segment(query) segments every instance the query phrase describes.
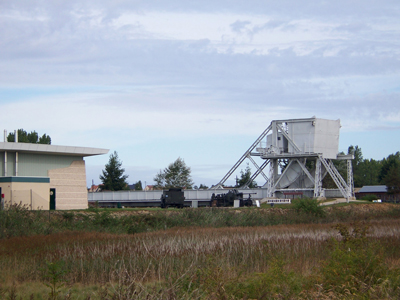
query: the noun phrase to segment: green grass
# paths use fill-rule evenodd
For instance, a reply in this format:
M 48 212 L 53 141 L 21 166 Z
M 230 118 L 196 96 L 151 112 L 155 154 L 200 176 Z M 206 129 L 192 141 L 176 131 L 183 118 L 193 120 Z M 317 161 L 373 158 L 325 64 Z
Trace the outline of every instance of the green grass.
M 356 209 L 350 209 L 356 204 L 339 204 L 332 206 L 319 206 L 317 201 L 312 199 L 302 199 L 287 205 L 284 209 L 276 206 L 265 209 L 260 209 L 255 207 L 247 208 L 201 208 L 169 209 L 165 210 L 159 209 L 146 210 L 134 209 L 92 209 L 77 211 L 30 211 L 18 205 L 13 205 L 7 210 L 0 211 L 0 239 L 20 236 L 43 235 L 67 231 L 102 232 L 121 234 L 133 234 L 152 231 L 163 230 L 176 227 L 214 227 L 267 226 L 285 224 L 348 222 L 350 221 L 381 218 L 393 218 L 400 213 L 400 206 L 393 204 L 389 210 L 374 210 L 360 211 Z M 368 204 L 372 207 L 377 204 Z

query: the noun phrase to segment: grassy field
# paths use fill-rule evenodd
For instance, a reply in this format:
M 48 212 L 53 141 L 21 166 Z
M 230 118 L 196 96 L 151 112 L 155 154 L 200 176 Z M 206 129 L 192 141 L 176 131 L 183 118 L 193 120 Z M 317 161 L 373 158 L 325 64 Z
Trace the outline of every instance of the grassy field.
M 400 295 L 400 206 L 367 204 L 338 207 L 316 208 L 312 200 L 285 208 L 253 208 L 233 209 L 207 208 L 174 210 L 93 210 L 69 212 L 35 212 L 16 206 L 7 211 L 0 211 L 0 299 L 398 299 Z

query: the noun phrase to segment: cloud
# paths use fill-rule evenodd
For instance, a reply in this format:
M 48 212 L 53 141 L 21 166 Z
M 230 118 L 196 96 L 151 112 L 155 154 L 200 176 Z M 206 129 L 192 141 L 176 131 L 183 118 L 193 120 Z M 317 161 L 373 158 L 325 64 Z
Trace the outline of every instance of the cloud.
M 201 165 L 220 166 L 234 162 L 273 119 L 298 118 L 315 116 L 330 119 L 341 119 L 344 134 L 375 131 L 399 127 L 400 80 L 400 26 L 398 1 L 335 1 L 252 1 L 251 5 L 244 1 L 206 0 L 198 3 L 191 1 L 100 1 L 21 1 L 0 1 L 0 110 L 8 112 L 1 121 L 8 130 L 23 128 L 49 134 L 61 144 L 104 147 L 121 151 L 133 172 L 136 164 L 132 152 L 146 162 L 142 167 L 152 170 L 165 166 L 180 155 L 190 161 L 199 177 L 219 177 L 222 167 L 202 172 Z M 95 157 L 92 163 L 100 165 Z
M 245 29 L 247 25 L 251 24 L 251 22 L 247 21 L 241 21 L 237 20 L 237 21 L 231 24 L 230 23 L 231 30 L 237 33 L 242 33 L 244 29 Z

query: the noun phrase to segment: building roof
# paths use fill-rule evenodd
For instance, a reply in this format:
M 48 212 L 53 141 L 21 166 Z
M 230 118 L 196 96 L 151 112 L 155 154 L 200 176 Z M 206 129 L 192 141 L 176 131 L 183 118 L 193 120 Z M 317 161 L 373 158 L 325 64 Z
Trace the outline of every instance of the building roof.
M 386 193 L 387 191 L 387 186 L 383 185 L 377 185 L 373 186 L 364 186 L 357 192 L 360 193 Z
M 106 154 L 108 153 L 109 149 L 93 148 L 84 147 L 64 146 L 53 145 L 43 144 L 23 143 L 7 142 L 0 142 L 0 151 L 5 151 L 26 153 L 47 154 L 61 155 L 80 156 L 87 157 L 85 156 L 90 156 Z

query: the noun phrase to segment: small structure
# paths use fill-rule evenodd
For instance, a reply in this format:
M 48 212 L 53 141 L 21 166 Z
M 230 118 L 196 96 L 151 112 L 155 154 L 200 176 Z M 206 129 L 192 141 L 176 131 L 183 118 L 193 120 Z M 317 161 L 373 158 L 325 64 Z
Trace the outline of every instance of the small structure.
M 381 199 L 386 200 L 384 199 L 388 198 L 387 191 L 387 186 L 383 185 L 376 185 L 374 186 L 363 186 L 356 194 L 356 198 L 359 199 L 360 199 L 365 196 L 375 195 L 378 198 L 376 199 Z
M 16 142 L 6 142 L 6 131 L 4 137 L 4 142 L 0 142 L 0 192 L 2 205 L 19 204 L 27 205 L 31 209 L 59 209 L 63 210 L 70 209 L 84 209 L 88 207 L 86 176 L 85 164 L 84 157 L 96 155 L 100 155 L 108 153 L 108 149 L 89 148 L 83 147 L 61 146 L 42 144 L 18 143 L 18 138 L 16 133 Z

